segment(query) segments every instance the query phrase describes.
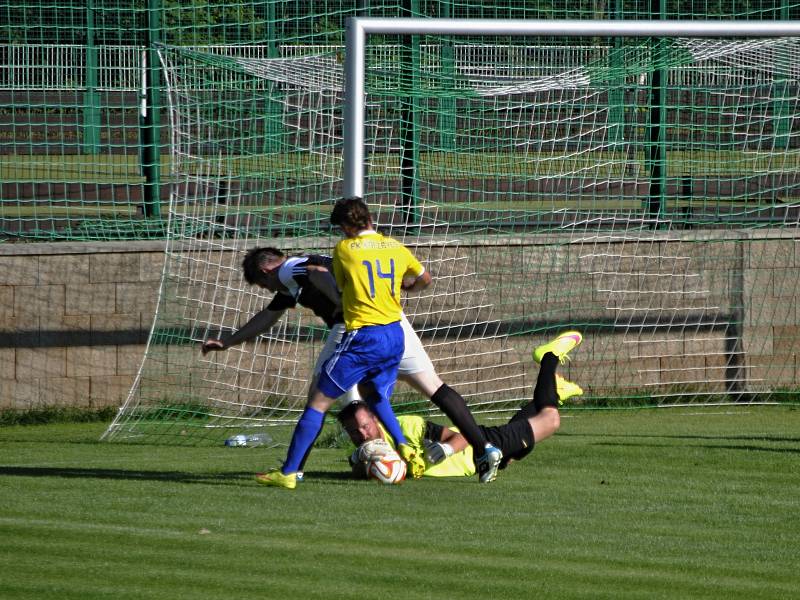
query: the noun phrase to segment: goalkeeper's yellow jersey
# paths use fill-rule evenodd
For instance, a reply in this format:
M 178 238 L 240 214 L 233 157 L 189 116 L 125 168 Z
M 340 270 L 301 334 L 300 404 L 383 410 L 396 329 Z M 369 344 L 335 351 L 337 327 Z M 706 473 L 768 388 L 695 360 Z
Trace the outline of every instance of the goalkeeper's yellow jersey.
M 336 246 L 333 255 L 333 269 L 337 284 L 342 293 L 342 298 L 346 328 L 350 331 L 369 325 L 383 325 L 399 321 L 401 317 L 400 293 L 403 278 L 407 276 L 418 277 L 424 273 L 424 267 L 402 243 L 373 231 L 364 231 L 358 237 L 341 240 Z
M 473 457 L 473 449 L 469 445 L 462 451 L 456 453 L 437 464 L 433 465 L 426 460 L 426 469 L 423 475 L 429 477 L 441 477 L 472 476 L 476 473 Z M 422 417 L 409 415 L 402 415 L 397 417 L 403 433 L 409 445 L 419 453 L 424 455 L 424 445 L 423 438 L 426 428 L 425 421 Z M 379 422 L 380 428 L 386 441 L 394 447 L 393 439 L 383 428 Z M 448 428 L 458 431 L 456 427 Z

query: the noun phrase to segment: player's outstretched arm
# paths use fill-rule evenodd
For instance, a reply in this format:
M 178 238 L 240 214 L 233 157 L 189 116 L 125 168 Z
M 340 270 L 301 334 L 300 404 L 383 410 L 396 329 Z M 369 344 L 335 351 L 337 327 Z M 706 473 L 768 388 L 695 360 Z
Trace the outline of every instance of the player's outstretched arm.
M 220 339 L 211 339 L 204 341 L 201 347 L 202 352 L 204 355 L 210 352 L 214 351 L 218 351 L 226 349 L 224 342 Z
M 228 337 L 219 339 L 209 339 L 202 344 L 202 352 L 204 355 L 211 351 L 216 351 L 225 350 L 233 346 L 252 339 L 272 327 L 279 319 L 285 311 L 275 311 L 268 308 L 265 308 L 250 319 L 245 325 Z
M 465 437 L 462 434 L 447 427 L 444 427 L 442 431 L 440 442 L 446 443 L 452 447 L 455 452 L 459 452 L 465 449 L 469 444 Z

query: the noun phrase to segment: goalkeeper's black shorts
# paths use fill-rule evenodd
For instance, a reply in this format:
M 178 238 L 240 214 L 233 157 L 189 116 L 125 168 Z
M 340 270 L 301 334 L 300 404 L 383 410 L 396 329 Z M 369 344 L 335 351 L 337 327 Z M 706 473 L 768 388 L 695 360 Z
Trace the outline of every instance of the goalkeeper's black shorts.
M 505 468 L 510 460 L 519 460 L 525 457 L 534 449 L 534 437 L 532 429 L 527 419 L 518 419 L 501 426 L 479 426 L 488 442 L 502 451 L 503 457 L 500 468 Z M 441 425 L 428 421 L 426 427 L 424 438 L 433 441 L 440 441 L 443 428 Z

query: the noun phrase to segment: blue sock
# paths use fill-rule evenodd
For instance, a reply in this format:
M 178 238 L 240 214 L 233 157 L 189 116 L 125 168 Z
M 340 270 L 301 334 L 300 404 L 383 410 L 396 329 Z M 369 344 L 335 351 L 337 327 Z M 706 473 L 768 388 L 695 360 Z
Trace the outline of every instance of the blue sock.
M 408 443 L 403 434 L 399 423 L 389 401 L 385 399 L 381 399 L 377 402 L 368 399 L 368 403 L 371 409 L 377 416 L 387 431 L 392 437 L 397 445 Z
M 300 418 L 294 430 L 291 442 L 289 448 L 286 461 L 280 471 L 285 475 L 297 472 L 323 427 L 324 413 L 307 406 Z

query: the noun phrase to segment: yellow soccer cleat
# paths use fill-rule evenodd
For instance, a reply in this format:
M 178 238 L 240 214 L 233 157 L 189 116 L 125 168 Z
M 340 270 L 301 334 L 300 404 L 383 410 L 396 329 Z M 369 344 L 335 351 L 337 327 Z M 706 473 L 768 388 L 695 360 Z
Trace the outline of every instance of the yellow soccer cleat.
M 583 391 L 581 387 L 557 374 L 556 375 L 556 386 L 559 405 L 563 405 L 563 402 L 574 396 L 579 396 L 583 394 Z
M 269 486 L 282 487 L 288 489 L 296 489 L 297 481 L 296 473 L 292 473 L 288 475 L 284 475 L 280 470 L 276 469 L 268 472 L 256 474 L 255 478 L 258 483 Z
M 540 363 L 544 355 L 549 352 L 553 353 L 559 360 L 563 364 L 568 357 L 568 353 L 576 347 L 582 342 L 582 335 L 576 331 L 568 331 L 560 334 L 553 340 L 546 344 L 537 347 L 533 350 L 532 355 L 535 362 Z
M 403 459 L 407 464 L 408 469 L 414 479 L 417 479 L 422 477 L 426 468 L 424 460 L 421 454 L 417 453 L 412 447 L 406 444 L 400 444 L 398 447 L 398 451 Z

